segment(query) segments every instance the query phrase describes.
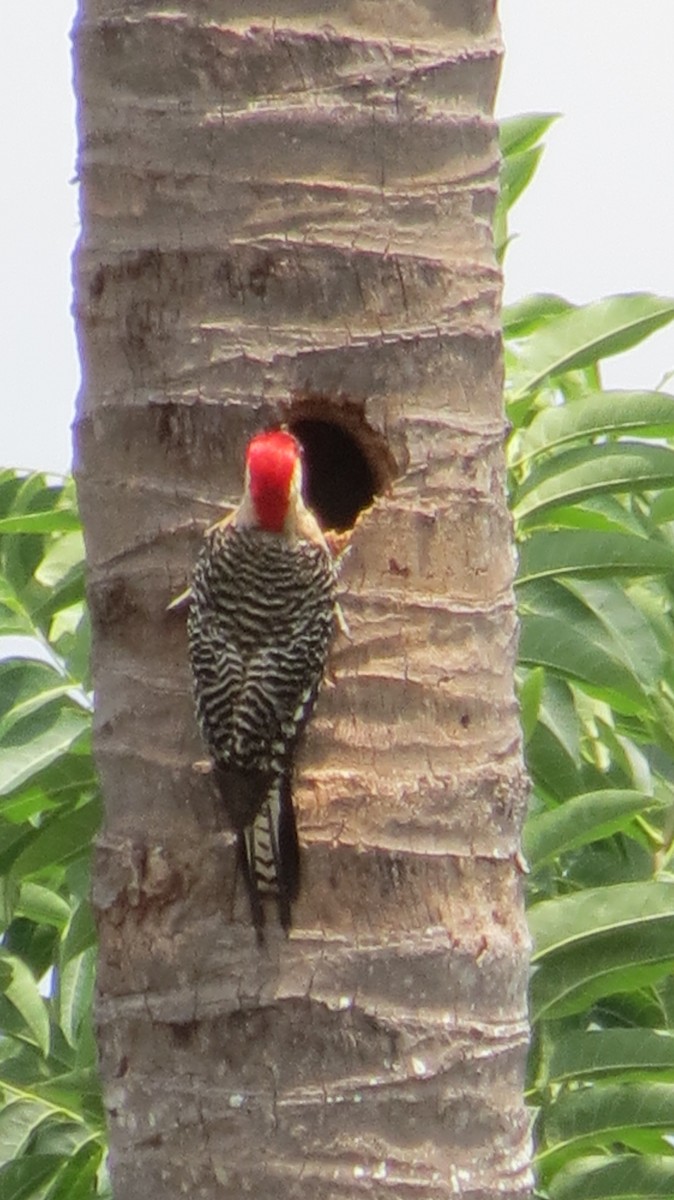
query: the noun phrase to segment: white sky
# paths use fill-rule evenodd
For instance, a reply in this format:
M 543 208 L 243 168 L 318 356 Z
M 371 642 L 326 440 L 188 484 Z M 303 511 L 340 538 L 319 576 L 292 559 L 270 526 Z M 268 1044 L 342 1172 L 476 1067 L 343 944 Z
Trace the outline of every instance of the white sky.
M 548 134 L 546 154 L 534 184 L 515 210 L 513 228 L 522 235 L 508 253 L 505 296 L 511 300 L 532 291 L 554 291 L 580 303 L 617 291 L 645 290 L 674 294 L 674 0 L 501 0 L 500 9 L 507 50 L 498 114 L 553 110 L 565 115 Z M 77 230 L 76 194 L 71 182 L 76 161 L 69 36 L 76 0 L 38 0 L 7 4 L 0 26 L 0 160 L 5 165 L 0 185 L 0 327 L 3 333 L 0 361 L 0 465 L 66 470 L 70 459 L 70 425 L 78 382 L 76 351 L 70 316 L 70 255 Z M 608 362 L 603 375 L 607 386 L 652 387 L 674 366 L 674 328 L 668 328 L 628 355 Z

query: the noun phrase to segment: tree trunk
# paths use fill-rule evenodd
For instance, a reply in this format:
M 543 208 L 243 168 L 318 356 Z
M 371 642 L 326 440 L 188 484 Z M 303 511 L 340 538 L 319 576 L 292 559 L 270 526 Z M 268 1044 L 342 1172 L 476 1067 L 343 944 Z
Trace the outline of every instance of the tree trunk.
M 96 856 L 94 896 L 100 933 L 98 1032 L 118 1200 L 163 1196 L 291 1198 L 521 1197 L 529 1190 L 528 1122 L 522 1102 L 528 946 L 516 852 L 525 794 L 512 674 L 516 627 L 511 594 L 512 556 L 503 485 L 499 279 L 489 228 L 497 188 L 498 152 L 492 109 L 501 52 L 493 0 L 206 0 L 181 10 L 165 0 L 82 0 L 76 33 L 84 229 L 77 257 L 77 308 L 85 379 L 77 423 L 77 476 L 88 551 L 97 710 L 96 751 L 107 804 Z M 342 575 L 342 603 L 351 633 L 336 637 L 331 671 L 303 748 L 295 791 L 304 879 L 288 940 L 270 917 L 260 950 L 236 878 L 233 845 L 208 777 L 193 767 L 203 755 L 192 711 L 183 616 L 165 610 L 186 585 L 204 527 L 240 495 L 243 448 L 252 431 L 285 419 L 306 443 L 312 498 L 325 524 L 356 528 Z

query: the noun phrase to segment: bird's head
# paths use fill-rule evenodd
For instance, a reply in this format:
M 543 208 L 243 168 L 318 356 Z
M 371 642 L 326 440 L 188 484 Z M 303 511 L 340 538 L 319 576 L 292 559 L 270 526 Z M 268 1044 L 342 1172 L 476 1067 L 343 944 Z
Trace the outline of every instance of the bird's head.
M 251 523 L 265 531 L 279 533 L 290 530 L 298 507 L 302 505 L 302 461 L 300 444 L 292 434 L 282 429 L 259 434 L 252 438 L 246 451 L 245 494 L 244 500 Z

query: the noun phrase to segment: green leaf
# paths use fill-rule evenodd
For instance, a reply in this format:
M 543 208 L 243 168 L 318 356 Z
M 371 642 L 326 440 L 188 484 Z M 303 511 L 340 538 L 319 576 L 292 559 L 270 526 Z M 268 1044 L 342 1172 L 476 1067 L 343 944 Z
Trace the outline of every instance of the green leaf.
M 501 153 L 506 158 L 513 154 L 520 153 L 539 142 L 554 121 L 559 118 L 560 113 L 530 113 L 502 119 L 499 124 L 499 138 Z
M 650 507 L 649 516 L 654 525 L 660 525 L 665 524 L 674 520 L 674 489 L 669 488 L 655 497 Z
M 566 801 L 554 810 L 542 812 L 529 817 L 524 829 L 523 847 L 527 859 L 533 870 L 568 851 L 609 836 L 628 827 L 635 817 L 657 804 L 655 799 L 635 790 L 608 790 L 584 793 Z
M 88 950 L 66 961 L 60 973 L 59 988 L 59 1023 L 62 1031 L 68 1042 L 76 1047 L 82 1022 L 86 1021 L 91 1011 L 96 964 L 96 948 L 92 945 Z
M 100 823 L 101 811 L 98 799 L 86 803 L 74 811 L 64 815 L 56 814 L 48 818 L 27 847 L 14 860 L 12 870 L 15 876 L 26 876 L 46 868 L 64 864 L 89 853 L 93 837 Z
M 19 534 L 50 533 L 80 531 L 81 527 L 80 519 L 77 513 L 66 509 L 56 509 L 43 512 L 34 512 L 0 518 L 0 534 Z
M 7 826 L 4 822 L 0 822 L 0 878 L 4 876 L 3 883 L 6 891 L 8 884 L 8 873 L 12 864 L 23 850 L 31 843 L 36 833 L 35 829 L 30 826 L 18 828 Z M 19 892 L 15 881 L 13 881 L 14 886 Z
M 658 639 L 653 631 L 652 623 L 619 583 L 608 579 L 575 579 L 567 576 L 563 581 L 562 587 L 576 597 L 604 628 L 606 639 L 605 645 L 622 663 L 628 666 L 645 687 L 656 690 L 659 686 L 665 673 L 667 660 Z
M 19 958 L 30 970 L 36 980 L 44 980 L 53 965 L 57 950 L 60 932 L 51 924 L 38 924 L 14 913 L 4 935 L 4 945 L 7 951 Z
M 535 294 L 526 297 L 512 304 L 504 306 L 502 315 L 504 336 L 513 339 L 521 337 L 537 329 L 549 319 L 571 311 L 576 307 L 563 298 L 553 294 Z
M 34 534 L 29 536 L 6 535 L 0 535 L 0 568 L 17 593 L 23 593 L 29 609 L 31 593 L 35 590 L 32 577 L 44 554 L 50 536 L 59 536 Z M 45 477 L 38 474 L 20 479 L 12 500 L 10 510 L 3 515 L 16 516 L 32 512 L 40 512 L 59 505 L 62 489 L 47 486 Z
M 547 379 L 565 372 L 595 364 L 598 360 L 625 351 L 671 321 L 674 316 L 674 300 L 644 293 L 609 297 L 595 303 L 579 307 L 550 320 L 528 338 L 521 348 L 519 361 L 525 377 L 511 399 L 516 400 L 537 388 Z
M 497 256 L 500 261 L 508 243 L 507 228 L 507 212 L 531 180 L 542 152 L 542 146 L 535 145 L 553 119 L 552 116 L 535 114 L 528 117 L 514 118 L 512 123 L 501 123 L 500 134 L 502 157 L 499 198 L 494 216 L 493 231 Z
M 4 1163 L 23 1154 L 30 1142 L 37 1127 L 53 1113 L 51 1107 L 33 1099 L 17 1099 L 15 1100 L 6 1100 L 0 1109 L 0 1162 Z
M 83 580 L 82 569 L 85 554 L 82 534 L 79 530 L 62 536 L 52 541 L 35 574 L 36 579 L 47 588 L 53 588 L 62 587 L 65 581 L 71 579 L 74 572 L 79 580 Z
M 674 915 L 674 883 L 648 883 L 622 884 L 612 887 L 589 889 L 577 894 L 564 896 L 536 906 L 530 911 L 530 924 L 535 943 L 532 961 L 536 962 L 543 956 L 566 946 L 583 941 L 588 936 L 602 930 L 613 931 L 619 927 L 626 930 L 650 921 L 661 922 L 665 927 Z
M 602 1143 L 608 1146 L 616 1142 L 631 1142 L 636 1130 L 662 1131 L 662 1146 L 665 1150 L 664 1134 L 671 1129 L 674 1106 L 674 1085 L 659 1083 L 648 1083 L 625 1086 L 618 1084 L 563 1093 L 557 1101 L 548 1108 L 545 1119 L 545 1147 L 538 1156 L 539 1164 L 546 1174 L 557 1169 L 566 1161 L 579 1155 L 586 1148 L 593 1148 Z
M 616 994 L 602 998 L 592 1006 L 592 1019 L 596 1018 L 602 1027 L 612 1028 L 613 1026 L 630 1028 L 643 1027 L 650 1030 L 659 1030 L 666 1022 L 666 1013 L 655 989 L 649 986 L 629 993 Z
M 20 1089 L 24 1095 L 30 1094 L 34 1100 L 44 1104 L 52 1116 L 71 1121 L 78 1120 L 99 1135 L 106 1131 L 97 1062 L 88 1068 L 62 1072 L 60 1056 L 53 1055 L 46 1066 L 51 1073 L 45 1077 L 45 1063 L 41 1064 L 41 1072 L 31 1072 L 30 1063 L 18 1063 L 18 1055 L 0 1067 L 0 1088 L 5 1087 L 10 1092 Z
M 582 447 L 560 452 L 534 469 L 516 493 L 513 504 L 513 515 L 518 522 L 555 506 L 575 504 L 589 497 L 608 492 L 618 493 L 641 492 L 674 485 L 674 451 L 663 446 L 634 442 L 620 442 L 597 446 Z
M 674 1159 L 664 1156 L 628 1154 L 618 1154 L 609 1158 L 605 1156 L 588 1156 L 571 1163 L 554 1177 L 549 1186 L 550 1200 L 670 1200 L 674 1193 Z
M 543 146 L 535 146 L 511 155 L 503 162 L 500 177 L 501 201 L 506 211 L 510 209 L 526 188 L 533 177 L 543 152 Z
M 557 801 L 562 801 L 582 790 L 584 783 L 582 776 L 580 759 L 576 759 L 568 755 L 564 745 L 544 722 L 540 722 L 535 728 L 527 745 L 527 767 L 538 792 Z
M 548 408 L 535 417 L 528 428 L 521 433 L 511 465 L 517 465 L 536 455 L 548 454 L 560 446 L 582 439 L 638 433 L 642 436 L 655 437 L 668 436 L 674 432 L 674 396 L 659 392 L 608 391 L 564 405 Z
M 74 743 L 69 752 L 57 758 L 36 774 L 24 785 L 0 802 L 3 819 L 17 823 L 28 820 L 59 807 L 64 811 L 95 795 L 98 787 L 92 756 L 89 731 Z M 2 868 L 2 852 L 0 847 L 0 871 Z
M 0 1195 L 3 1200 L 32 1200 L 57 1172 L 64 1162 L 61 1155 L 32 1155 L 6 1164 L 0 1170 Z
M 4 739 L 9 730 L 22 719 L 54 700 L 68 694 L 72 689 L 72 682 L 64 680 L 54 667 L 46 663 L 27 659 L 8 659 L 0 662 L 0 740 Z
M 19 596 L 6 579 L 0 575 L 0 637 L 33 637 L 35 633 L 35 628 Z
M 102 1159 L 103 1149 L 98 1138 L 92 1137 L 80 1147 L 74 1155 L 65 1163 L 44 1200 L 90 1200 L 96 1193 L 94 1187 L 95 1178 Z
M 0 949 L 0 963 L 8 974 L 2 988 L 4 995 L 21 1016 L 37 1044 L 46 1056 L 49 1051 L 49 1021 L 46 1007 L 34 977 L 29 969 L 19 958 Z
M 39 924 L 51 924 L 60 930 L 64 930 L 71 917 L 71 909 L 67 902 L 59 895 L 51 889 L 29 881 L 24 881 L 21 886 L 20 893 L 16 907 L 16 915 L 25 917 Z
M 540 668 L 535 668 L 527 673 L 520 683 L 518 697 L 520 708 L 520 716 L 525 744 L 529 740 L 534 731 L 539 718 L 540 707 L 545 679 L 545 672 Z
M 576 574 L 587 576 L 640 576 L 674 572 L 674 549 L 667 545 L 644 538 L 608 531 L 599 536 L 593 532 L 579 530 L 572 532 L 560 531 L 535 533 L 522 544 L 519 555 L 519 569 L 516 584 L 521 586 L 531 580 L 557 575 Z
M 62 1118 L 56 1115 L 53 1120 L 39 1128 L 35 1141 L 35 1152 L 47 1154 L 54 1153 L 62 1154 L 68 1158 L 72 1158 L 80 1148 L 91 1140 L 91 1131 L 80 1121 L 76 1119 Z
M 554 530 L 574 529 L 595 531 L 599 533 L 612 532 L 632 534 L 643 539 L 644 533 L 643 526 L 637 521 L 621 499 L 608 493 L 595 496 L 590 496 L 579 502 L 567 505 L 563 504 L 550 509 L 545 509 L 527 518 L 519 532 L 523 533 L 541 529 Z
M 83 602 L 78 602 L 56 612 L 49 628 L 49 640 L 54 650 L 63 661 L 71 679 L 81 681 L 86 685 L 88 679 L 91 642 L 91 634 L 89 617 Z
M 561 614 L 549 615 L 522 613 L 518 659 L 524 664 L 544 667 L 562 677 L 580 683 L 593 695 L 611 704 L 620 712 L 629 714 L 643 711 L 647 703 L 641 685 L 632 672 L 615 658 L 603 644 L 601 630 L 587 622 L 582 628 L 574 627 Z
M 587 640 L 598 646 L 635 676 L 640 685 L 652 691 L 658 689 L 666 668 L 666 658 L 648 620 L 642 611 L 627 595 L 621 586 L 608 579 L 583 579 L 566 576 L 558 583 L 552 579 L 532 581 L 519 590 L 520 612 L 523 619 L 535 614 L 571 625 L 581 640 Z
M 674 1036 L 649 1029 L 625 1029 L 617 1028 L 590 1032 L 572 1033 L 555 1040 L 546 1067 L 546 1083 L 567 1083 L 580 1080 L 613 1081 L 619 1076 L 643 1081 L 666 1074 L 674 1079 Z
M 565 682 L 546 675 L 544 688 L 540 704 L 540 724 L 546 726 L 563 747 L 570 760 L 577 762 L 580 757 L 580 729 L 577 711 L 574 704 L 572 694 Z
M 539 720 L 531 735 L 527 748 L 527 764 L 533 778 L 537 784 L 547 795 L 561 799 L 584 790 L 580 769 L 581 761 L 580 747 L 581 729 L 572 693 L 567 684 L 553 675 L 546 675 L 539 711 Z
M 581 1011 L 598 998 L 622 991 L 632 991 L 662 977 L 674 964 L 674 883 L 639 882 L 584 889 L 578 893 L 540 902 L 529 911 L 529 922 L 535 945 L 532 961 L 536 968 L 532 977 L 531 1000 L 533 1019 L 564 1016 Z
M 0 796 L 9 794 L 70 750 L 81 736 L 89 731 L 91 723 L 90 715 L 72 705 L 46 714 L 44 709 L 20 722 L 6 739 L 0 764 Z
M 96 944 L 96 929 L 91 907 L 88 898 L 79 903 L 73 914 L 62 943 L 60 960 L 62 967 L 72 958 L 78 956 Z

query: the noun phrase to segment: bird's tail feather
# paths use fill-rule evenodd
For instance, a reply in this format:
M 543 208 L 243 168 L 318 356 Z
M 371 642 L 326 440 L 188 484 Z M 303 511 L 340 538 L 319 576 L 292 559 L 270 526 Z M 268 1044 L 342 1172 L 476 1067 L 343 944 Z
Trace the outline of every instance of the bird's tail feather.
M 283 775 L 270 789 L 253 823 L 239 833 L 239 856 L 249 897 L 252 919 L 260 937 L 264 919 L 262 898 L 266 896 L 276 897 L 280 923 L 286 931 L 291 925 L 291 903 L 298 895 L 300 878 L 299 867 L 299 846 L 289 778 Z

